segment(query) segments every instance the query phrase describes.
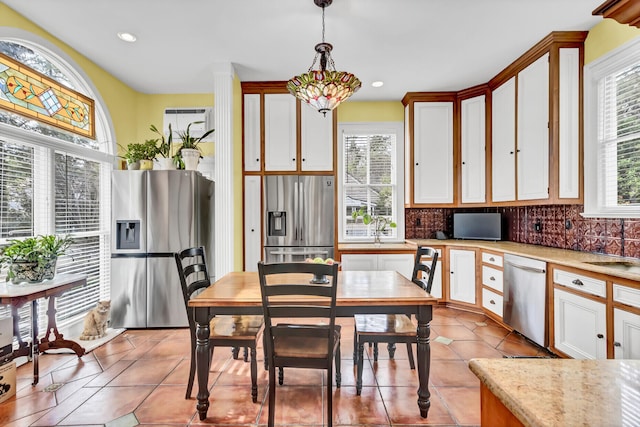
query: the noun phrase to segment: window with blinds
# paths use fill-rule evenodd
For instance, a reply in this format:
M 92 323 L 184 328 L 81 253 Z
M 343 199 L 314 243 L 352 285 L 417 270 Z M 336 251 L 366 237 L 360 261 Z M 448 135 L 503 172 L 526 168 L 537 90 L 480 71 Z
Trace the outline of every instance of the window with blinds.
M 585 165 L 585 217 L 640 217 L 640 39 L 635 39 L 585 66 L 585 139 L 584 143 Z
M 609 207 L 628 206 L 640 206 L 640 62 L 624 69 L 608 75 L 600 80 L 598 87 L 598 95 L 600 106 L 598 125 L 599 167 L 602 179 L 603 201 L 605 206 Z
M 395 134 L 364 133 L 344 133 L 342 143 L 342 205 L 343 239 L 373 237 L 373 224 L 366 225 L 359 219 L 353 220 L 352 213 L 362 208 L 371 215 L 382 216 L 394 221 L 399 216 L 395 203 L 398 197 L 396 171 L 396 155 L 397 142 Z M 391 238 L 397 236 L 395 228 L 387 228 L 383 233 L 383 237 Z

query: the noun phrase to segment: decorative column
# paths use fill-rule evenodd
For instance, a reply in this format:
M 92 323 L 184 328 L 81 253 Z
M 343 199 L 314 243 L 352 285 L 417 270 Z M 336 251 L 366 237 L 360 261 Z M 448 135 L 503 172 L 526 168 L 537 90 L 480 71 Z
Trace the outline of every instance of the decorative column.
M 233 163 L 233 80 L 235 72 L 230 62 L 214 64 L 214 89 L 215 165 L 214 177 L 215 183 L 215 222 L 214 227 L 215 233 L 214 272 L 216 280 L 233 270 L 234 260 L 234 201 L 233 196 L 234 192 L 233 183 L 234 170 Z

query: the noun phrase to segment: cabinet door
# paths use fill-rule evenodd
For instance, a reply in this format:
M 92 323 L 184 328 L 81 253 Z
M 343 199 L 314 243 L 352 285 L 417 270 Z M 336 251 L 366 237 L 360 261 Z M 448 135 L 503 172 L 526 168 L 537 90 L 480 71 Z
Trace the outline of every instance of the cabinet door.
M 580 99 L 579 84 L 579 48 L 560 48 L 559 53 L 559 154 L 558 158 L 559 164 L 559 194 L 559 198 L 579 198 L 579 193 L 579 112 Z
M 262 259 L 261 254 L 261 196 L 261 176 L 245 176 L 244 197 L 244 271 L 257 271 L 257 263 Z
M 356 270 L 360 270 L 373 271 L 377 270 L 377 255 L 373 254 L 342 254 L 341 257 L 341 268 L 343 271 Z
M 261 167 L 261 150 L 260 127 L 260 94 L 246 94 L 244 97 L 244 160 L 244 171 L 260 171 Z
M 585 298 L 559 289 L 554 289 L 554 330 L 555 348 L 576 359 L 606 359 L 607 355 L 606 342 L 606 307 L 604 303 Z
M 517 188 L 518 200 L 547 199 L 549 195 L 548 191 L 549 181 L 549 54 L 545 54 L 518 74 L 517 119 Z
M 265 171 L 296 171 L 296 151 L 297 147 L 296 138 L 296 99 L 289 94 L 264 94 L 265 145 Z
M 377 257 L 377 270 L 390 270 L 398 272 L 410 280 L 412 276 L 414 263 L 414 254 L 379 254 Z
M 442 263 L 443 262 L 439 261 L 436 263 L 436 267 L 433 279 L 431 291 L 432 296 L 439 299 L 443 298 L 443 294 L 442 289 L 443 287 L 442 282 Z
M 492 183 L 492 200 L 496 202 L 503 201 L 514 201 L 516 197 L 515 164 L 516 111 L 515 106 L 515 78 L 512 78 L 492 92 L 492 155 L 491 159 Z
M 449 283 L 449 296 L 451 300 L 473 304 L 476 304 L 475 255 L 475 251 L 451 249 L 449 253 L 450 278 Z
M 617 359 L 640 359 L 640 315 L 615 308 L 614 313 L 614 357 Z
M 333 171 L 333 111 L 328 112 L 326 116 L 307 106 L 302 106 L 301 111 L 301 169 L 304 171 Z
M 414 102 L 414 139 L 413 143 L 414 161 L 414 202 L 420 204 L 453 203 L 453 102 Z
M 486 121 L 485 114 L 485 95 L 475 97 L 461 101 L 461 202 L 464 203 L 482 203 L 486 201 L 485 194 L 486 190 L 485 183 L 485 125 Z

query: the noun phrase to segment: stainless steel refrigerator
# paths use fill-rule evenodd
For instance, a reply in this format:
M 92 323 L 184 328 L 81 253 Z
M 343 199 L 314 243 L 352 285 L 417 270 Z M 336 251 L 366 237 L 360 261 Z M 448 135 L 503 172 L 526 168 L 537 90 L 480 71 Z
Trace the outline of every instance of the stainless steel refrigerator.
M 264 238 L 265 262 L 277 262 L 302 261 L 306 258 L 322 257 L 323 259 L 334 256 L 334 211 L 335 189 L 333 176 L 281 175 L 265 176 L 264 185 Z
M 212 278 L 214 274 L 213 248 L 214 212 L 214 183 L 195 171 L 147 171 L 119 170 L 112 173 L 111 306 L 111 326 L 133 328 L 179 327 L 188 326 L 183 297 L 173 254 L 189 247 L 204 245 L 208 256 L 207 262 Z

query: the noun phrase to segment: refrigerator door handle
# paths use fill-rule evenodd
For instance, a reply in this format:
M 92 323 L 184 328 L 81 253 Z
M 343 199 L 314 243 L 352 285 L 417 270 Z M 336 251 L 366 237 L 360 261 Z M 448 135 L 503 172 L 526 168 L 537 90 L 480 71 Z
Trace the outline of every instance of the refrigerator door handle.
M 294 241 L 298 241 L 299 237 L 298 232 L 300 227 L 298 226 L 300 218 L 299 210 L 300 204 L 300 197 L 298 183 L 297 181 L 293 186 L 294 196 L 294 210 L 293 214 L 295 217 L 293 222 L 294 226 Z
M 299 202 L 298 206 L 299 216 L 298 222 L 299 228 L 299 240 L 302 244 L 303 240 L 303 233 L 305 224 L 303 224 L 304 217 L 306 218 L 304 210 L 305 203 L 304 202 L 304 182 L 301 180 L 298 181 L 299 189 Z

